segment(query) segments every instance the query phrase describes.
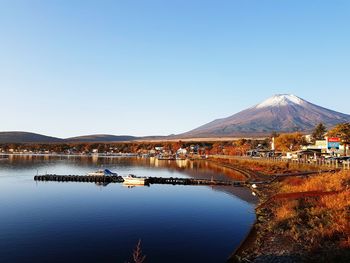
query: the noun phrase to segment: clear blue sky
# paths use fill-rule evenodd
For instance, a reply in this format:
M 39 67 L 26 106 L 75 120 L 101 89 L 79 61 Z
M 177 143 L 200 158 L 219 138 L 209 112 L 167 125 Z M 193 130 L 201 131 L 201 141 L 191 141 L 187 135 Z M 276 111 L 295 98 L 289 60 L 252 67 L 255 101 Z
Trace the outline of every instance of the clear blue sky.
M 223 1 L 189 0 L 164 1 L 160 0 L 86 1 L 0 0 L 0 96 L 1 100 L 0 131 L 23 130 L 61 137 L 98 133 L 142 135 L 164 135 L 184 132 L 218 118 L 226 117 L 278 93 L 292 93 L 319 105 L 350 114 L 350 1 L 292 0 L 288 1 L 234 0 Z

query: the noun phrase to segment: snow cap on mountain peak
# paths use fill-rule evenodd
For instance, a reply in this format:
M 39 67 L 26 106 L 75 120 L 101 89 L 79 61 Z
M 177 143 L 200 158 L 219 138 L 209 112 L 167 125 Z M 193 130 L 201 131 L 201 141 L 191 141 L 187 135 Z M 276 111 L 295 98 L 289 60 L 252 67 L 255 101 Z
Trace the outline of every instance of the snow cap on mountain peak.
M 259 108 L 272 107 L 286 106 L 291 104 L 295 104 L 300 105 L 304 103 L 304 101 L 300 98 L 292 94 L 277 94 L 267 99 L 261 103 L 255 106 L 255 108 Z

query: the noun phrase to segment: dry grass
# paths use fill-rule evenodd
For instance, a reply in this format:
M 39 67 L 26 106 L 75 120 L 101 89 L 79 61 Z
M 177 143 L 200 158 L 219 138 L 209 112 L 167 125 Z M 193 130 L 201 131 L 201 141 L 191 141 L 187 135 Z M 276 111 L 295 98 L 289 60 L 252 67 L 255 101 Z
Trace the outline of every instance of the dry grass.
M 278 162 L 270 160 L 262 159 L 247 159 L 231 158 L 227 158 L 226 162 L 231 164 L 247 168 L 253 171 L 262 173 L 267 174 L 279 174 L 292 173 L 304 171 L 313 171 L 318 169 L 310 165 L 293 163 L 289 162 L 279 161 Z M 222 161 L 226 159 L 222 159 Z
M 297 202 L 295 201 L 286 201 L 288 202 L 283 202 L 280 206 L 278 210 L 275 211 L 275 214 L 276 220 L 280 222 L 287 219 L 295 217 L 296 215 L 295 206 L 296 208 Z
M 275 231 L 281 233 L 285 236 L 291 238 L 298 244 L 302 244 L 305 248 L 310 250 L 321 249 L 325 251 L 330 247 L 337 249 L 343 248 L 350 249 L 350 189 L 349 185 L 350 177 L 350 172 L 339 172 L 320 175 L 305 179 L 291 179 L 283 181 L 280 186 L 281 193 L 295 193 L 312 191 L 331 192 L 329 195 L 321 195 L 317 197 L 280 200 L 274 203 L 270 208 L 274 219 L 269 222 L 268 229 L 275 229 Z
M 316 176 L 306 179 L 298 179 L 300 180 L 297 184 L 296 181 L 291 181 L 293 182 L 287 180 L 282 183 L 281 188 L 281 192 L 296 192 L 319 191 L 337 191 L 344 190 L 347 184 L 349 184 L 350 176 L 350 171 L 342 171 L 344 172 L 332 173 L 328 173 Z
M 132 258 L 134 263 L 144 263 L 144 262 L 146 258 L 145 254 L 144 256 L 141 248 L 141 240 L 140 238 L 134 250 L 133 251 Z
M 307 178 L 295 177 L 285 177 L 280 181 L 261 187 L 261 195 L 264 201 L 257 209 L 257 236 L 254 244 L 241 254 L 251 260 L 264 255 L 280 255 L 300 257 L 300 261 L 311 262 L 350 262 L 350 171 L 343 171 L 335 173 L 318 174 Z M 288 166 L 288 163 L 279 163 L 250 160 L 230 160 L 230 164 L 242 166 L 252 166 L 254 170 L 266 173 L 284 173 L 296 170 L 293 166 Z M 305 171 L 313 167 L 304 167 Z

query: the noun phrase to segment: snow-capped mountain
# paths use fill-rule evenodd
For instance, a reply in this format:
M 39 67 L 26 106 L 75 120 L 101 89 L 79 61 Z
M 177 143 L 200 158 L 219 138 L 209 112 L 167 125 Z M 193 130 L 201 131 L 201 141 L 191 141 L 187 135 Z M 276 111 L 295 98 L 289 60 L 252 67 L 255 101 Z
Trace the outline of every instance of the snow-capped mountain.
M 269 98 L 262 102 L 252 107 L 226 118 L 218 119 L 186 133 L 182 134 L 183 137 L 206 137 L 256 135 L 264 135 L 269 134 L 273 131 L 283 132 L 304 131 L 302 132 L 311 131 L 318 123 L 322 122 L 329 127 L 333 126 L 339 123 L 350 121 L 350 115 L 345 114 L 334 111 L 318 106 L 291 94 L 279 94 Z
M 261 103 L 255 106 L 257 108 L 271 107 L 286 106 L 290 104 L 292 104 L 303 105 L 303 104 L 305 101 L 294 95 L 290 94 L 286 94 L 282 95 L 276 95 L 271 97 L 267 99 Z

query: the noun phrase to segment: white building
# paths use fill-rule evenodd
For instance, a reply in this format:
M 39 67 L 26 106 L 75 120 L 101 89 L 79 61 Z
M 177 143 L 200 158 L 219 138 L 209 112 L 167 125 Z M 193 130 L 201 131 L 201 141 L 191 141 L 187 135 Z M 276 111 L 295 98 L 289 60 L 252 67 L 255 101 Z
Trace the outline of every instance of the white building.
M 177 154 L 180 155 L 186 155 L 187 154 L 187 150 L 183 148 L 180 148 L 177 150 Z
M 303 147 L 304 150 L 317 150 L 322 152 L 320 153 L 326 154 L 343 155 L 345 150 L 347 151 L 345 152 L 349 153 L 349 148 L 348 146 L 346 150 L 345 148 L 344 145 L 339 145 L 339 149 L 331 148 L 329 148 L 328 140 L 327 136 L 325 140 L 316 140 L 315 144 Z

